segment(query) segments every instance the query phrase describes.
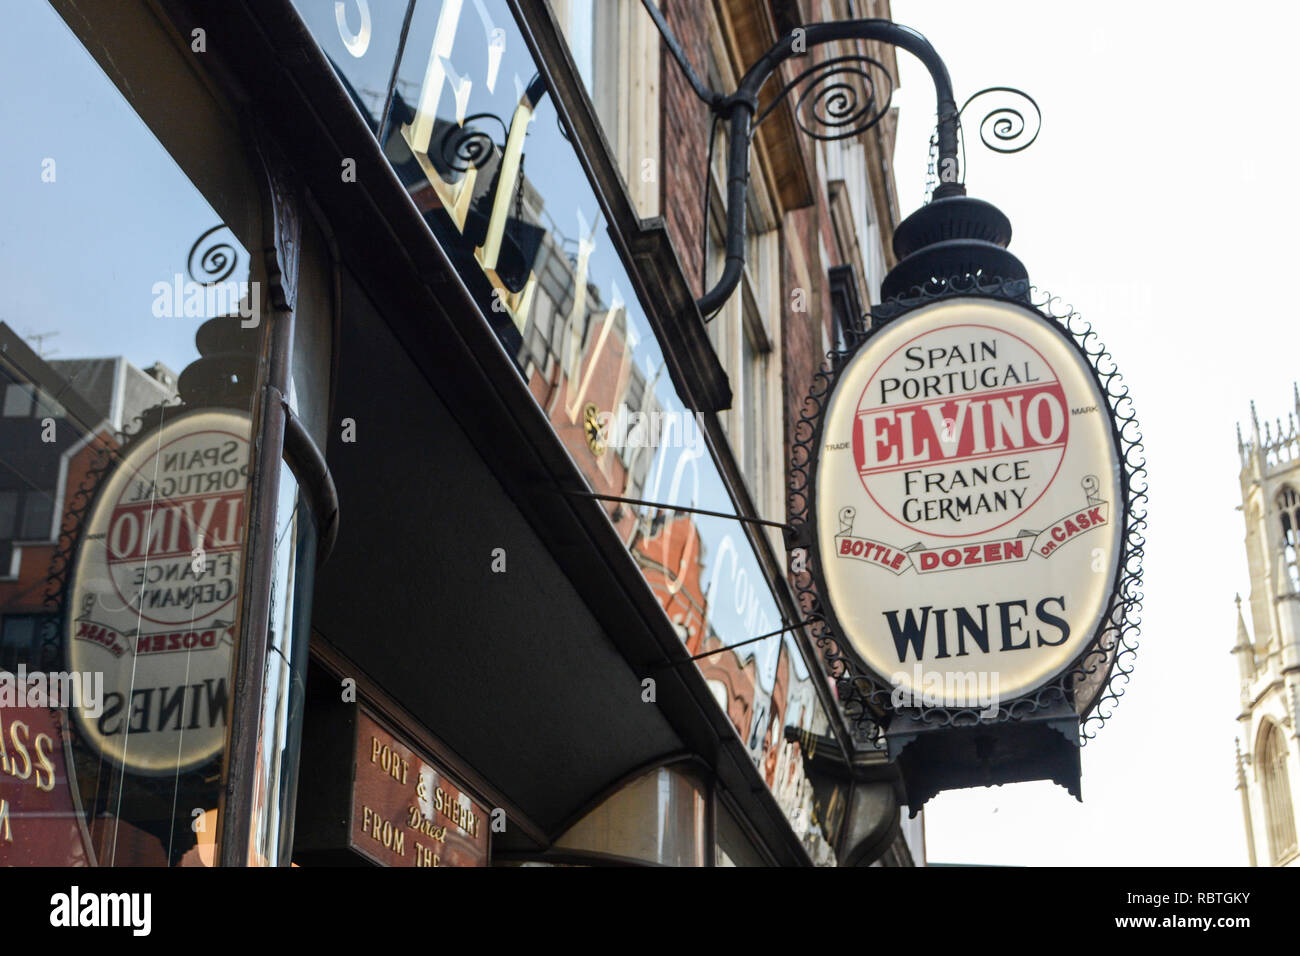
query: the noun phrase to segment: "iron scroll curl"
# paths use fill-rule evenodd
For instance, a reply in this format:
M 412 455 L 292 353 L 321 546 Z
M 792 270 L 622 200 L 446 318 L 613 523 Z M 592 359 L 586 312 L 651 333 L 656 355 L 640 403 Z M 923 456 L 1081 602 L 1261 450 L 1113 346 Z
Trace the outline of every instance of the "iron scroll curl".
M 234 273 L 238 265 L 238 254 L 233 233 L 225 223 L 220 223 L 202 233 L 192 245 L 187 255 L 187 273 L 194 282 L 203 286 L 213 286 L 226 280 Z
M 929 164 L 927 170 L 927 196 L 931 195 L 939 181 L 964 183 L 966 170 L 965 134 L 961 119 L 966 110 L 978 101 L 992 99 L 992 105 L 979 107 L 986 110 L 978 125 L 980 141 L 989 150 L 1005 155 L 1019 153 L 1033 145 L 1042 130 L 1042 111 L 1034 98 L 1022 90 L 1008 86 L 991 86 L 971 94 L 957 111 L 958 158 L 941 165 L 938 155 L 938 130 L 931 134 L 929 146 Z
M 829 141 L 854 137 L 874 127 L 889 112 L 894 92 L 894 80 L 885 65 L 872 57 L 861 54 L 847 54 L 824 60 L 804 70 L 783 86 L 755 119 L 753 125 L 756 129 L 791 92 L 801 89 L 794 110 L 795 121 L 803 132 L 814 139 Z
M 1014 302 L 1057 328 L 1085 362 L 1107 404 L 1114 445 L 1118 458 L 1123 516 L 1120 552 L 1107 606 L 1095 633 L 1070 665 L 1053 678 L 1028 693 L 1000 702 L 996 715 L 984 716 L 974 707 L 908 707 L 924 724 L 936 727 L 967 727 L 1016 721 L 1065 702 L 1080 716 L 1079 745 L 1095 737 L 1122 697 L 1133 672 L 1141 622 L 1142 576 L 1148 493 L 1145 456 L 1133 401 L 1113 358 L 1090 325 L 1072 307 L 1022 281 L 967 274 L 915 287 L 874 309 L 872 329 L 850 331 L 845 349 L 833 351 L 815 377 L 794 430 L 789 490 L 791 540 L 806 550 L 806 560 L 791 562 L 791 578 L 810 638 L 822 653 L 827 673 L 835 682 L 841 707 L 858 745 L 881 747 L 893 712 L 893 687 L 863 664 L 842 637 L 833 610 L 822 598 L 816 582 L 823 579 L 816 527 L 815 487 L 818 449 L 821 445 L 825 411 L 840 373 L 869 339 L 891 322 L 929 303 L 960 297 L 986 298 Z
M 500 117 L 490 113 L 479 113 L 466 117 L 462 124 L 449 127 L 441 138 L 439 148 L 442 161 L 448 169 L 458 173 L 464 173 L 482 166 L 496 153 L 504 153 L 504 142 L 508 134 L 507 126 Z M 493 121 L 502 128 L 501 143 L 497 142 L 488 132 L 477 125 L 481 121 Z
M 1028 94 L 1014 87 L 994 86 L 980 90 L 968 97 L 958 112 L 959 116 L 977 100 L 987 97 L 998 97 L 993 106 L 985 113 L 978 126 L 981 142 L 990 150 L 1005 154 L 1019 153 L 1032 145 L 1041 131 L 1042 113 L 1036 101 Z M 1033 114 L 1033 122 L 1029 118 L 1030 109 Z

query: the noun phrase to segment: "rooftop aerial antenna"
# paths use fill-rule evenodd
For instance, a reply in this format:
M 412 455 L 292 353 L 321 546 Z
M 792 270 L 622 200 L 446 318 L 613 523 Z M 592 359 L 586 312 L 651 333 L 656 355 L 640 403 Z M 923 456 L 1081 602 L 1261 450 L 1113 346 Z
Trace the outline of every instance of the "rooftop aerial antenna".
M 59 331 L 55 331 L 38 333 L 29 330 L 23 333 L 23 338 L 32 343 L 39 357 L 43 359 L 53 356 L 57 353 L 57 349 L 51 350 L 47 350 L 45 346 L 45 340 L 61 334 Z

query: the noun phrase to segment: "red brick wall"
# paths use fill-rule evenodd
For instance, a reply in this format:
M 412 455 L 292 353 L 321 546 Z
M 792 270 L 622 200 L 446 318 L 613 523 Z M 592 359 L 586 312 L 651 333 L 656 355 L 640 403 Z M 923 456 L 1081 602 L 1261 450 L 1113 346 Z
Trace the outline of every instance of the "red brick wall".
M 817 181 L 817 204 L 807 208 L 786 213 L 783 224 L 783 272 L 782 281 L 784 304 L 782 331 L 784 407 L 785 411 L 784 447 L 787 463 L 791 460 L 797 425 L 816 374 L 826 359 L 825 346 L 834 342 L 828 269 L 840 264 L 830 229 L 831 219 L 827 205 L 826 184 Z M 805 312 L 794 311 L 796 290 L 802 290 Z M 796 264 L 802 259 L 808 275 L 802 277 Z M 830 259 L 823 259 L 821 250 L 824 246 Z
M 700 253 L 704 220 L 702 204 L 704 177 L 706 173 L 707 140 L 711 114 L 707 106 L 697 97 L 665 46 L 661 50 L 662 119 L 661 124 L 661 206 L 669 233 L 692 288 L 697 296 L 702 294 L 700 279 Z M 708 37 L 714 21 L 705 0 L 665 0 L 660 6 L 665 18 L 693 66 L 707 82 Z
M 815 374 L 824 361 L 823 340 L 832 341 L 828 269 L 840 263 L 829 209 L 827 183 L 814 179 L 815 205 L 785 212 L 781 219 L 783 312 L 781 340 L 777 345 L 782 351 L 785 461 L 789 463 L 796 425 Z M 661 51 L 662 159 L 661 206 L 670 236 L 694 292 L 702 294 L 699 277 L 701 240 L 704 218 L 701 200 L 706 163 L 710 111 L 696 96 L 665 46 Z M 717 28 L 710 0 L 662 0 L 661 9 L 692 65 L 704 75 L 709 59 L 709 31 Z M 758 150 L 751 150 L 751 177 L 761 176 Z M 793 310 L 795 289 L 803 289 L 803 311 Z M 834 55 L 824 49 L 811 54 L 818 60 Z M 802 276 L 795 263 L 802 261 L 806 271 Z M 821 248 L 827 250 L 829 261 L 822 259 Z

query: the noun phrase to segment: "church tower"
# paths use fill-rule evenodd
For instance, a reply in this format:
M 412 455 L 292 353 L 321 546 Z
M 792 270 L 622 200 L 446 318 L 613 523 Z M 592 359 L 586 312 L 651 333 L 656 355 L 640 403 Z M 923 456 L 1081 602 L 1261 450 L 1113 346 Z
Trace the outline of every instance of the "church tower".
M 1236 786 L 1241 796 L 1250 865 L 1300 865 L 1297 833 L 1300 829 L 1294 788 L 1300 781 L 1300 561 L 1300 433 L 1296 432 L 1300 409 L 1300 393 L 1293 384 L 1294 407 L 1285 424 L 1279 419 L 1261 426 L 1252 401 L 1250 435 L 1244 440 L 1238 425 L 1242 506 L 1246 532 L 1245 541 L 1251 583 L 1247 611 L 1251 626 L 1248 630 L 1240 595 L 1237 599 L 1236 639 L 1231 653 L 1237 658 L 1240 681 L 1239 731 L 1236 749 Z

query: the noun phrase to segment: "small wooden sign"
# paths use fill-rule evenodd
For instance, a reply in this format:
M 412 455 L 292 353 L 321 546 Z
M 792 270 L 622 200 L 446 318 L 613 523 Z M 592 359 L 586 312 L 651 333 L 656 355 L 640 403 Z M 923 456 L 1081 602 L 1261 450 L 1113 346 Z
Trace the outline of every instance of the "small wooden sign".
M 295 829 L 294 861 L 306 864 L 378 865 L 395 867 L 488 866 L 491 813 L 436 761 L 387 729 L 358 704 L 321 703 L 309 705 L 304 723 L 303 754 Z
M 414 751 L 362 711 L 357 722 L 356 763 L 352 802 L 351 847 L 383 866 L 486 866 L 488 854 L 489 813 L 435 762 Z

